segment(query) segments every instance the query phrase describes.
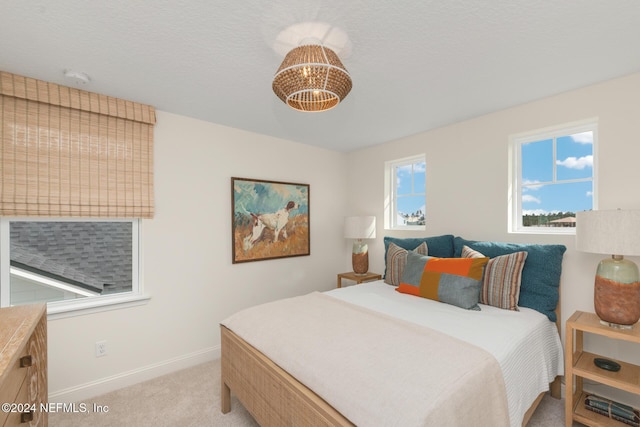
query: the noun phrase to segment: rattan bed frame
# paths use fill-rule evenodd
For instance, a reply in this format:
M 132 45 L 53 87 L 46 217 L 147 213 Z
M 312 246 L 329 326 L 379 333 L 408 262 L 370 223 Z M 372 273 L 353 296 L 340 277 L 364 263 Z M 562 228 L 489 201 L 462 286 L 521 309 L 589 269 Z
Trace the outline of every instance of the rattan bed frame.
M 325 401 L 282 369 L 267 357 L 234 333 L 221 325 L 221 411 L 227 414 L 231 409 L 231 391 L 262 427 L 279 426 L 353 426 L 353 424 Z M 545 393 L 541 393 L 525 414 L 522 426 L 526 426 Z M 550 392 L 552 397 L 559 399 L 561 394 L 561 378 L 559 375 L 550 385 Z M 557 317 L 556 325 L 560 333 L 560 308 L 555 310 Z

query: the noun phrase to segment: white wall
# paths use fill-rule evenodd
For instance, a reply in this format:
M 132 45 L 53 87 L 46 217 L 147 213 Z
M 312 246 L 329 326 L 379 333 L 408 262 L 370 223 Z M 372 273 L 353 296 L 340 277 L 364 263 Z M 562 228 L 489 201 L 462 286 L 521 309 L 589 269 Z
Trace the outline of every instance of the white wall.
M 334 208 L 346 205 L 346 154 L 268 137 L 158 111 L 155 135 L 155 180 L 156 214 L 154 219 L 142 221 L 144 285 L 151 298 L 147 305 L 49 321 L 49 387 L 53 402 L 78 400 L 170 371 L 219 356 L 219 321 L 245 307 L 277 299 L 335 287 L 336 275 L 349 253 L 340 251 L 345 243 L 342 234 L 343 212 Z M 310 184 L 311 256 L 232 264 L 231 245 L 231 186 L 231 176 Z M 99 340 L 107 340 L 108 356 L 95 358 L 94 343 Z
M 598 177 L 599 209 L 626 208 L 640 209 L 640 198 L 636 186 L 640 181 L 638 127 L 640 115 L 640 73 L 628 76 L 352 153 L 344 154 L 245 132 L 158 111 L 155 154 L 156 188 L 156 217 L 143 223 L 145 287 L 153 297 L 147 305 L 49 322 L 49 376 L 52 401 L 76 400 L 211 358 L 219 354 L 218 321 L 244 307 L 276 299 L 334 287 L 336 273 L 350 270 L 350 243 L 341 238 L 344 215 L 377 215 L 378 221 L 377 239 L 369 242 L 371 271 L 383 272 L 383 236 L 435 235 L 449 233 L 471 239 L 539 243 L 562 243 L 568 247 L 563 263 L 562 316 L 564 322 L 576 309 L 593 311 L 593 279 L 596 266 L 601 256 L 576 252 L 572 236 L 511 235 L 507 231 L 507 151 L 509 134 L 595 117 L 599 118 Z M 232 265 L 231 260 L 231 235 L 230 176 L 310 183 L 311 256 Z M 427 232 L 387 232 L 383 231 L 383 162 L 424 152 L 427 157 Z M 607 355 L 640 363 L 640 353 L 636 349 L 606 342 Z M 94 357 L 94 342 L 107 339 L 109 355 L 98 359 Z
M 382 236 L 402 236 L 452 234 L 469 239 L 548 244 L 559 243 L 567 247 L 563 263 L 561 303 L 563 323 L 576 310 L 593 311 L 593 283 L 597 262 L 606 256 L 582 253 L 575 250 L 574 236 L 520 235 L 507 233 L 508 157 L 508 137 L 512 134 L 594 117 L 598 117 L 599 137 L 597 152 L 599 209 L 629 208 L 640 209 L 640 168 L 638 164 L 640 157 L 639 127 L 640 113 L 640 73 L 548 98 L 349 154 L 349 208 L 378 218 L 377 239 L 369 244 L 371 270 L 380 271 L 384 268 Z M 422 233 L 410 232 L 384 232 L 383 227 L 383 178 L 384 162 L 409 156 L 426 152 L 427 172 L 427 231 Z M 640 350 L 622 344 L 609 342 L 602 344 L 599 349 L 610 356 L 640 363 Z M 640 257 L 629 258 L 640 264 Z

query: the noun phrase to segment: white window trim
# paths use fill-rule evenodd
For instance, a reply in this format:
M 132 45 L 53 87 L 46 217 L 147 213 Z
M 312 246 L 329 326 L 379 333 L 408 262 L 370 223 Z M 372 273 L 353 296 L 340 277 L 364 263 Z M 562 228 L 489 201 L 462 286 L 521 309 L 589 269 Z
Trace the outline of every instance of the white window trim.
M 143 279 L 142 248 L 141 230 L 143 222 L 139 219 L 77 218 L 35 218 L 1 217 L 0 222 L 0 283 L 10 283 L 10 239 L 9 226 L 10 222 L 25 221 L 67 221 L 71 222 L 86 221 L 124 221 L 132 223 L 132 233 L 138 237 L 132 241 L 132 252 L 137 259 L 132 263 L 132 291 L 102 296 L 90 297 L 72 300 L 47 302 L 47 314 L 49 320 L 82 315 L 146 304 L 151 297 L 144 293 Z M 0 286 L 0 301 L 3 307 L 9 306 L 6 302 L 10 301 L 10 286 Z
M 64 291 L 70 292 L 87 297 L 101 296 L 96 292 L 84 289 L 80 289 L 64 282 L 42 276 L 20 268 L 10 266 L 9 269 L 10 275 L 12 275 L 28 279 L 43 285 L 52 287 Z
M 588 131 L 593 131 L 593 144 L 592 149 L 594 158 L 592 179 L 593 193 L 593 210 L 597 209 L 597 165 L 599 156 L 597 155 L 598 135 L 598 118 L 592 118 L 531 131 L 509 135 L 508 164 L 509 183 L 508 190 L 508 233 L 515 234 L 538 234 L 561 235 L 575 235 L 576 227 L 523 227 L 522 222 L 522 216 L 520 186 L 520 181 L 522 173 L 521 145 L 526 142 L 538 141 Z
M 384 228 L 388 230 L 422 231 L 426 230 L 426 225 L 397 225 L 395 219 L 397 216 L 395 199 L 396 197 L 396 177 L 393 170 L 398 166 L 407 165 L 422 161 L 426 163 L 426 154 L 421 154 L 385 162 L 384 195 Z M 425 194 L 425 206 L 426 204 L 426 192 Z M 426 173 L 425 180 L 426 182 Z

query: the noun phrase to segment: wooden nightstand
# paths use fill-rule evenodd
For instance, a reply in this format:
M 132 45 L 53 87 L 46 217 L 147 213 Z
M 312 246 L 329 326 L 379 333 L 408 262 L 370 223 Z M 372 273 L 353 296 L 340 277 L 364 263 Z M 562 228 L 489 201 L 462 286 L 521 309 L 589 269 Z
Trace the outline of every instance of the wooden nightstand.
M 345 273 L 341 273 L 337 275 L 337 288 L 342 288 L 342 279 L 346 279 L 354 281 L 358 284 L 369 281 L 377 280 L 381 280 L 382 276 L 379 274 L 370 272 L 360 275 L 353 272 L 349 272 Z
M 583 391 L 583 379 L 587 379 L 632 393 L 640 394 L 640 367 L 632 364 L 616 360 L 621 366 L 620 370 L 616 372 L 607 371 L 596 366 L 593 360 L 600 355 L 583 351 L 583 332 L 600 335 L 612 339 L 628 341 L 640 344 L 640 325 L 636 324 L 632 330 L 617 329 L 602 325 L 596 314 L 576 311 L 566 323 L 565 372 L 566 389 L 565 422 L 567 427 L 572 426 L 573 419 L 588 426 L 626 426 L 622 423 L 588 410 L 584 406 L 584 400 L 586 395 Z M 571 393 L 575 386 L 575 392 Z

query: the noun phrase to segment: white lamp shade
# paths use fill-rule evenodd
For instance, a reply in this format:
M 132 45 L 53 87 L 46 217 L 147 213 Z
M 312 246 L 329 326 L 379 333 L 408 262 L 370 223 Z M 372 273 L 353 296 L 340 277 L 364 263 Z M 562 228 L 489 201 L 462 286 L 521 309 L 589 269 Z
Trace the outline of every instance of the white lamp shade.
M 376 237 L 376 216 L 353 216 L 351 217 L 346 217 L 344 224 L 344 237 L 348 239 L 372 239 Z
M 576 249 L 584 252 L 628 256 L 640 256 L 640 210 L 596 210 L 594 211 L 584 211 L 576 213 Z

